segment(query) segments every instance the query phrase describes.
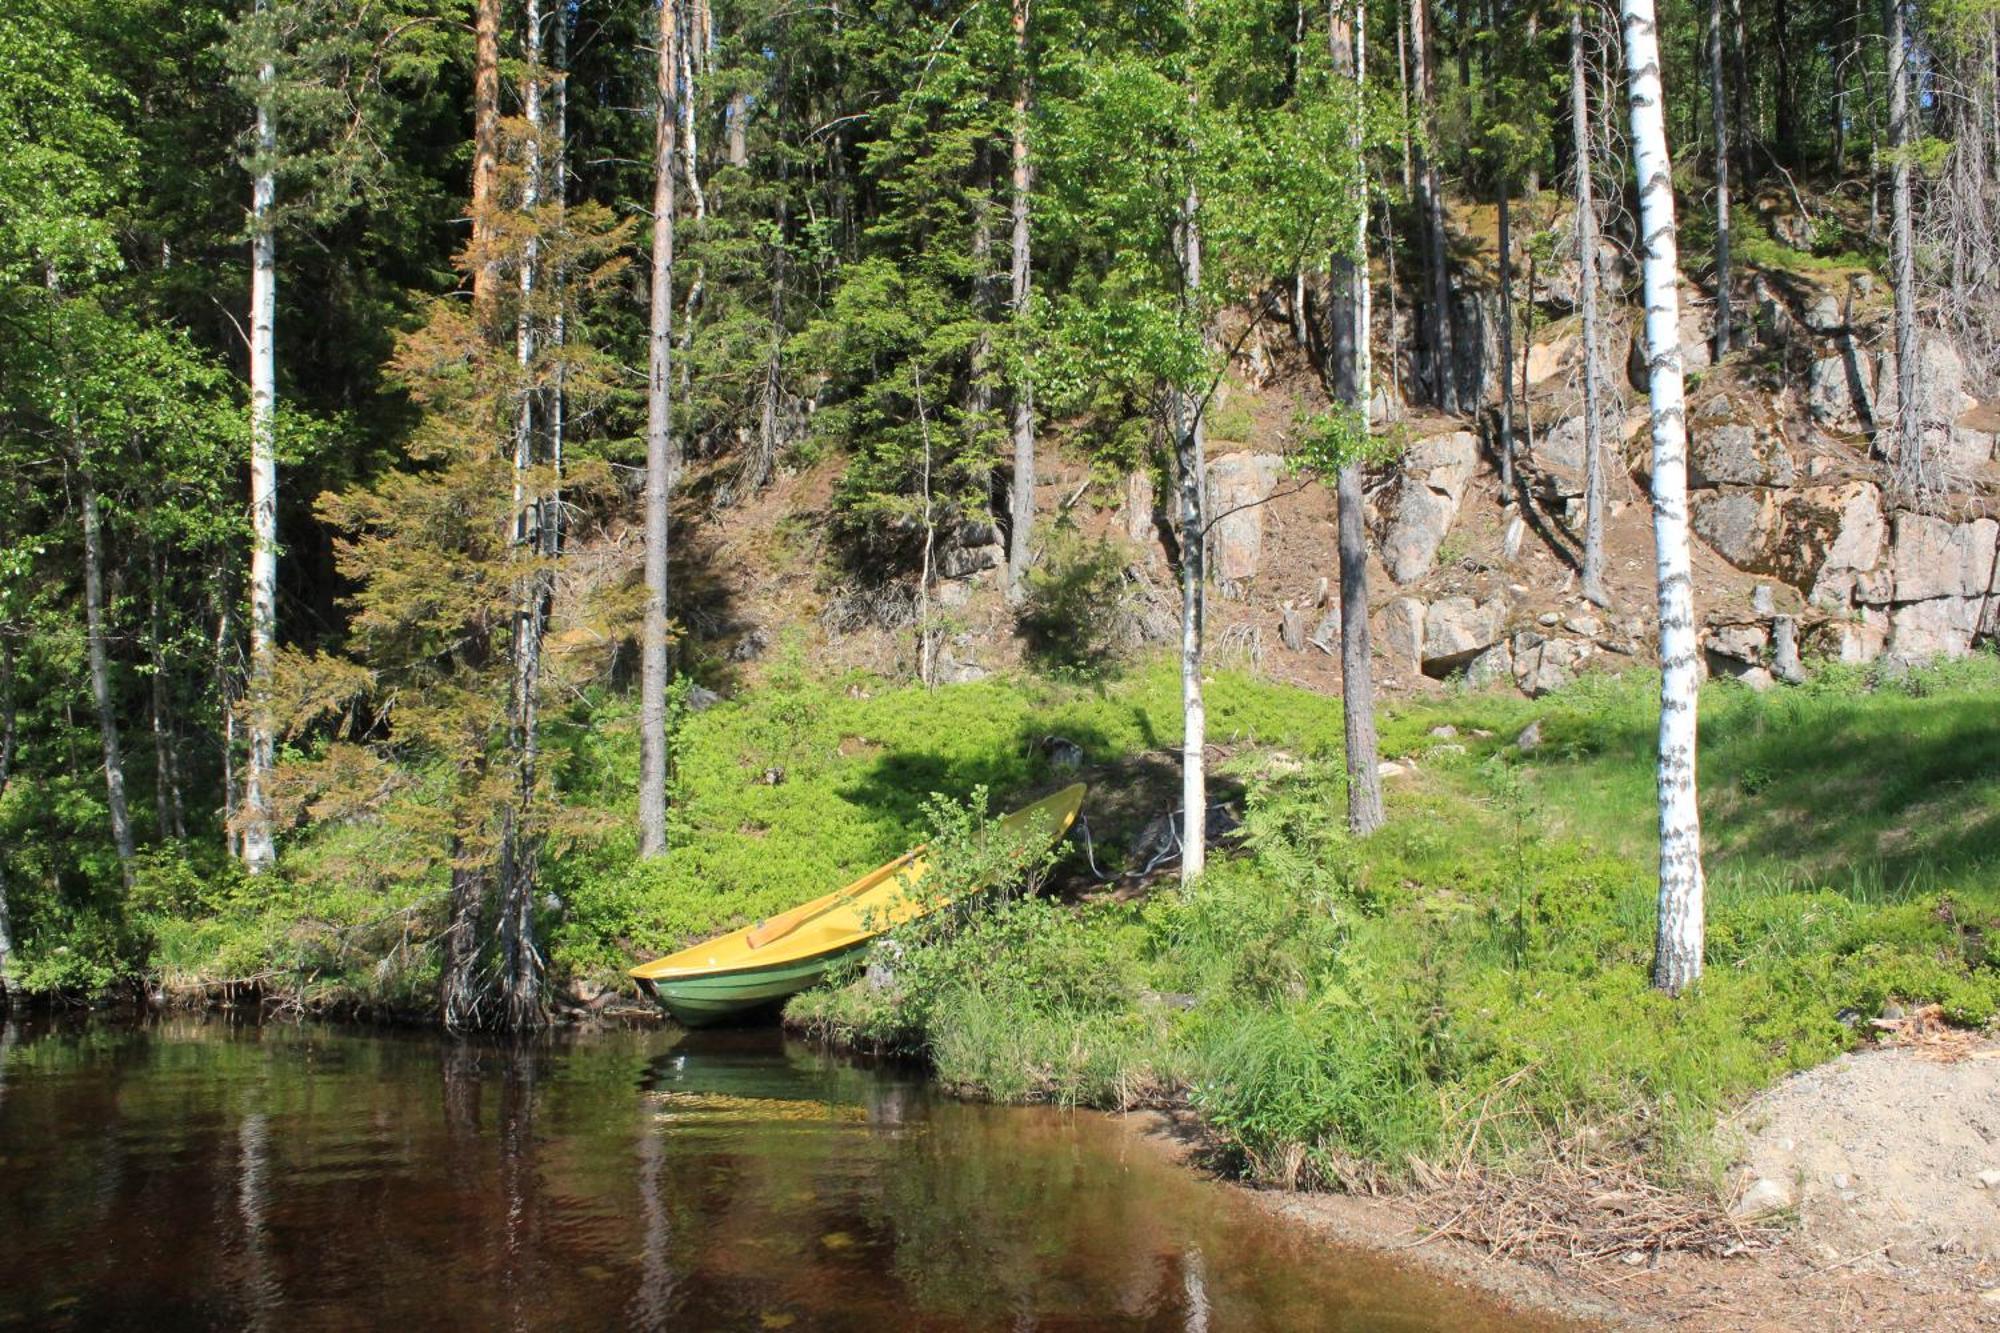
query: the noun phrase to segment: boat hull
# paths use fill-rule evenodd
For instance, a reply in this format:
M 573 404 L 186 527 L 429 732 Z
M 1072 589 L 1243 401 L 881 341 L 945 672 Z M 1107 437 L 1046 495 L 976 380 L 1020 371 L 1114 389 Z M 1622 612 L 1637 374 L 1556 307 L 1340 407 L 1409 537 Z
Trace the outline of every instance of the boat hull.
M 819 956 L 769 966 L 671 979 L 639 979 L 640 988 L 672 1018 L 687 1027 L 715 1026 L 754 1016 L 781 1004 L 791 996 L 817 985 L 835 964 L 864 950 L 868 941 Z
M 936 910 L 945 904 L 922 889 L 930 870 L 926 848 L 920 846 L 862 876 L 851 884 L 761 921 L 634 967 L 629 972 L 642 991 L 679 1022 L 693 1026 L 718 1024 L 764 1011 L 819 983 L 835 964 L 862 951 L 885 931 Z M 1046 837 L 1052 847 L 1077 819 L 1086 789 L 1075 783 L 999 820 L 997 826 L 1011 836 Z M 1025 844 L 1015 854 L 1028 855 Z

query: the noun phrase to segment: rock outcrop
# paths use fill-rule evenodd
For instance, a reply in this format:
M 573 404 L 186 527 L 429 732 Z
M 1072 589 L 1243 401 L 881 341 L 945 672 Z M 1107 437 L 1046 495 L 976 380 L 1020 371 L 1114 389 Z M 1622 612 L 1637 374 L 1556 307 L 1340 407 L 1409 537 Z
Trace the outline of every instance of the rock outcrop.
M 1245 584 L 1258 574 L 1262 561 L 1263 541 L 1267 518 L 1266 505 L 1284 473 L 1284 459 L 1277 455 L 1239 451 L 1220 456 L 1207 463 L 1207 502 L 1210 519 L 1210 571 L 1224 597 L 1242 597 Z
M 1404 456 L 1395 498 L 1379 542 L 1382 560 L 1396 583 L 1412 583 L 1431 572 L 1439 549 L 1457 517 L 1460 504 L 1479 462 L 1479 439 L 1470 431 L 1458 431 L 1418 441 Z

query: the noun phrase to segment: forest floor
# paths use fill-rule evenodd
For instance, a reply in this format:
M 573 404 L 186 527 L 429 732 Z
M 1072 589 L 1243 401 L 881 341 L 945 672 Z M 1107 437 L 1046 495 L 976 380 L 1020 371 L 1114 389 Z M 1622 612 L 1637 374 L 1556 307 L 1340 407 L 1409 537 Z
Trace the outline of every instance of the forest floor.
M 1728 1258 L 1674 1251 L 1579 1258 L 1542 1248 L 1503 1254 L 1460 1237 L 1441 1224 L 1439 1198 L 1420 1191 L 1379 1195 L 1304 1193 L 1261 1188 L 1217 1175 L 1216 1187 L 1242 1191 L 1275 1216 L 1345 1247 L 1380 1253 L 1502 1300 L 1528 1315 L 1545 1315 L 1589 1327 L 1684 1330 L 1688 1333 L 1838 1333 L 1949 1333 L 2000 1328 L 2000 1258 L 1975 1254 L 1950 1239 L 1912 1246 L 1909 1221 L 1879 1212 L 1829 1229 L 1816 1225 L 1812 1193 L 1798 1225 L 1772 1232 L 1758 1245 Z M 1873 1179 L 1894 1180 L 1908 1203 L 1955 1215 L 1968 1195 L 2000 1226 L 2000 1202 L 1957 1170 L 1962 1152 L 1939 1161 L 1936 1141 L 1955 1136 L 1953 1126 L 1989 1122 L 2000 1104 L 1992 1044 L 1951 1053 L 1898 1051 L 1846 1058 L 1796 1077 L 1750 1107 L 1764 1127 L 1760 1147 L 1782 1132 L 1868 1162 Z M 1136 1142 L 1201 1172 L 1208 1139 L 1197 1117 L 1145 1111 L 1124 1118 Z M 1837 1113 L 1833 1107 L 1869 1108 L 1862 1120 L 1903 1127 L 1895 1136 L 1848 1133 L 1857 1122 Z M 1911 1061 L 1925 1061 L 1930 1077 L 1914 1098 L 1895 1092 Z M 2000 1155 L 2000 1144 L 1987 1144 L 1987 1156 Z

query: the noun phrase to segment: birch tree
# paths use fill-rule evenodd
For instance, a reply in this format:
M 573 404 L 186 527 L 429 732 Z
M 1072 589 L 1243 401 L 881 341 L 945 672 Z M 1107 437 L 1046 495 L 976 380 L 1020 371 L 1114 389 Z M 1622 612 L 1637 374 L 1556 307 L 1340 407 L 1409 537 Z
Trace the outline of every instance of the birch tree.
M 270 686 L 276 640 L 277 544 L 277 475 L 275 429 L 276 379 L 275 326 L 276 311 L 275 202 L 276 140 L 272 94 L 276 79 L 275 63 L 267 49 L 257 63 L 251 221 L 252 277 L 249 348 L 251 557 L 249 583 L 250 683 L 241 846 L 245 868 L 254 874 L 268 870 L 275 858 L 267 790 L 274 753 L 270 709 Z M 268 15 L 266 0 L 258 0 L 256 14 Z
M 1660 853 L 1654 986 L 1676 994 L 1700 979 L 1704 945 L 1704 887 L 1696 777 L 1697 667 L 1687 495 L 1687 456 L 1683 370 L 1679 349 L 1678 261 L 1671 161 L 1665 136 L 1664 92 L 1653 0 L 1621 0 L 1632 151 L 1637 182 L 1652 446 L 1652 488 L 1661 664 L 1657 781 Z
M 251 262 L 248 328 L 250 522 L 248 697 L 243 721 L 246 740 L 240 850 L 246 870 L 256 875 L 270 868 L 275 856 L 269 797 L 275 738 L 270 696 L 278 636 L 279 517 L 277 312 L 279 236 L 285 226 L 326 226 L 358 206 L 381 202 L 394 166 L 379 149 L 404 107 L 387 89 L 389 70 L 425 79 L 443 57 L 433 26 L 437 0 L 258 0 L 230 35 L 226 52 L 254 119 L 243 162 L 251 183 L 248 225 Z
M 1205 421 L 1207 394 L 1183 388 L 1177 392 L 1173 426 L 1179 478 L 1180 560 L 1182 601 L 1180 667 L 1183 715 L 1182 770 L 1181 880 L 1185 884 L 1197 879 L 1205 868 L 1206 833 L 1205 728 L 1206 719 L 1202 677 L 1205 608 L 1206 530 Z M 1189 182 L 1179 227 L 1183 321 L 1196 327 L 1195 337 L 1206 347 L 1208 326 L 1202 305 L 1202 255 L 1201 200 L 1198 185 Z M 1191 158 L 1198 146 L 1189 141 Z

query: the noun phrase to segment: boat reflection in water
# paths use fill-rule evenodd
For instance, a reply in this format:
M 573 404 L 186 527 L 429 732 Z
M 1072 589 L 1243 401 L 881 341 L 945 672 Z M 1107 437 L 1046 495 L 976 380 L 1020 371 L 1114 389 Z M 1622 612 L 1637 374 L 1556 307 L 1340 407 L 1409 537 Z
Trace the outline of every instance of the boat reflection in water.
M 842 1061 L 769 1030 L 624 1031 L 520 1045 L 451 1042 L 433 1035 L 182 1020 L 151 1025 L 0 1023 L 0 1327 L 568 1328 L 787 1329 L 1514 1329 L 1525 1327 L 1451 1289 L 1293 1233 L 1235 1194 L 1171 1165 L 1109 1117 L 961 1104 L 938 1096 L 908 1071 Z

